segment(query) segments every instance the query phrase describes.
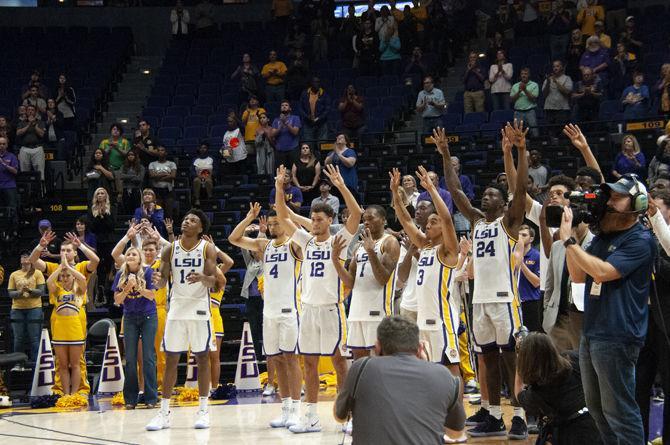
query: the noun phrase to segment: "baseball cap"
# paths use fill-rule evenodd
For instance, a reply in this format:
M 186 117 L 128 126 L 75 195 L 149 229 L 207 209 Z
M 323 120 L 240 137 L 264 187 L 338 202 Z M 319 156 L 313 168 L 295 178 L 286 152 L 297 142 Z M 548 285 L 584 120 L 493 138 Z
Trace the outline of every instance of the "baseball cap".
M 51 222 L 47 219 L 43 219 L 38 222 L 38 228 L 48 227 L 52 227 L 52 226 Z
M 604 191 L 613 191 L 617 193 L 633 196 L 639 193 L 645 195 L 647 191 L 644 185 L 635 174 L 626 174 L 616 181 L 617 182 L 601 184 L 601 189 Z

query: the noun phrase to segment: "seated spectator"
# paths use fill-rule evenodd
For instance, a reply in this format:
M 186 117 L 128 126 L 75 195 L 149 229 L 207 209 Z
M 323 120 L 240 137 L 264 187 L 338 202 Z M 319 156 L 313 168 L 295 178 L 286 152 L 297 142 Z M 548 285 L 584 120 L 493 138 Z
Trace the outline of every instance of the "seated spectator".
M 493 37 L 488 39 L 487 59 L 490 65 L 496 64 L 498 51 L 508 52 L 509 48 L 508 42 L 504 40 L 503 36 L 500 32 L 496 32 Z
M 485 94 L 485 75 L 483 72 L 478 60 L 478 54 L 475 52 L 470 52 L 464 78 L 464 113 L 480 112 L 484 112 Z
M 592 36 L 586 40 L 586 50 L 582 55 L 579 63 L 581 68 L 587 67 L 592 69 L 594 74 L 598 75 L 603 83 L 607 85 L 609 77 L 609 69 L 610 59 L 608 49 L 603 48 L 598 37 Z
M 342 132 L 351 139 L 359 139 L 364 130 L 365 119 L 363 98 L 357 94 L 355 87 L 351 84 L 346 87 L 343 95 L 338 104 L 338 110 L 340 111 L 342 124 Z
M 60 146 L 64 145 L 60 142 L 64 139 L 63 129 L 64 131 L 64 119 L 62 114 L 57 108 L 55 100 L 51 98 L 47 100 L 47 107 L 44 118 L 45 124 L 45 141 L 50 148 L 57 148 L 57 159 L 65 159 Z
M 410 175 L 404 175 L 402 179 L 401 185 L 408 202 L 415 210 L 420 194 L 417 188 L 417 184 L 414 176 Z
M 636 55 L 628 51 L 625 44 L 620 41 L 616 46 L 616 53 L 612 61 L 612 77 L 610 91 L 614 92 L 618 95 L 628 84 L 637 68 L 638 64 Z
M 658 110 L 659 114 L 670 114 L 670 63 L 664 63 L 661 68 L 661 73 L 660 78 L 656 85 L 656 92 L 659 97 L 659 106 Z M 0 135 L 2 135 L 1 128 L 0 130 Z
M 61 73 L 59 76 L 55 101 L 58 109 L 63 115 L 63 130 L 74 131 L 75 129 L 75 110 L 76 96 L 74 90 L 68 82 L 65 74 Z
M 23 101 L 23 105 L 26 106 L 31 105 L 35 107 L 41 118 L 46 111 L 47 106 L 46 99 L 39 94 L 39 90 L 38 86 L 34 85 L 29 89 L 29 94 Z
M 312 36 L 312 55 L 315 62 L 323 61 L 328 59 L 328 40 L 330 36 L 330 25 L 328 17 L 324 15 L 324 9 L 318 9 L 315 17 L 310 24 Z
M 279 117 L 275 118 L 272 125 L 273 130 L 272 133 L 275 143 L 275 166 L 283 165 L 287 166 L 292 165 L 293 161 L 298 154 L 299 139 L 299 135 L 302 125 L 300 117 L 295 115 L 291 114 L 291 106 L 288 100 L 284 100 L 281 104 L 280 113 Z
M 578 353 L 572 350 L 560 355 L 551 339 L 545 333 L 532 333 L 519 342 L 516 368 L 515 389 L 516 397 L 520 404 L 527 412 L 548 419 L 540 432 L 540 437 L 551 437 L 553 445 L 564 445 L 580 443 L 602 444 L 600 434 L 593 419 L 585 408 L 586 405 L 580 372 Z
M 535 233 L 534 229 L 525 224 L 520 226 L 519 231 L 519 241 L 514 250 L 513 255 L 515 261 L 516 269 L 519 273 L 518 284 L 518 290 L 520 299 L 524 325 L 531 332 L 540 332 L 542 327 L 540 317 L 540 313 L 542 309 L 542 303 L 540 293 L 540 252 L 532 246 L 535 239 Z
M 492 105 L 492 110 L 506 110 L 510 109 L 510 97 L 509 95 L 512 85 L 511 81 L 513 77 L 513 64 L 506 61 L 506 53 L 502 50 L 498 50 L 496 54 L 496 62 L 489 67 L 489 77 Z
M 592 68 L 584 68 L 582 71 L 582 80 L 576 83 L 572 96 L 575 106 L 575 118 L 580 121 L 587 121 L 592 120 L 598 115 L 600 103 L 603 95 L 602 87 L 599 77 L 594 74 Z
M 414 76 L 418 76 L 420 82 L 420 80 L 425 78 L 428 73 L 428 69 L 427 65 L 423 62 L 423 54 L 421 48 L 417 46 L 415 46 L 412 51 L 411 56 L 407 65 L 404 69 L 403 74 L 404 81 L 406 85 L 414 85 L 412 80 Z
M 302 193 L 299 187 L 292 185 L 292 173 L 287 169 L 284 179 L 284 187 L 286 203 L 294 212 L 299 213 L 301 205 L 304 202 Z M 276 189 L 274 186 L 270 193 L 269 200 L 270 207 L 274 210 L 275 208 Z
M 380 55 L 379 59 L 381 63 L 381 73 L 388 75 L 394 75 L 398 74 L 400 70 L 401 54 L 401 42 L 398 34 L 396 25 L 392 24 L 384 27 L 384 31 L 383 35 L 380 35 L 379 48 Z
M 0 135 L 0 207 L 8 207 L 13 209 L 15 221 L 16 221 L 16 212 L 18 212 L 18 195 L 16 181 L 16 176 L 19 170 L 19 162 L 16 156 L 12 153 L 8 151 L 8 139 Z
M 348 58 L 353 58 L 353 51 L 352 42 L 354 37 L 359 33 L 361 24 L 358 18 L 355 14 L 355 5 L 349 4 L 347 8 L 347 16 L 340 20 L 339 26 L 337 31 L 338 43 L 340 47 L 344 52 Z
M 655 155 L 649 163 L 648 176 L 648 184 L 653 185 L 659 177 L 670 175 L 670 139 L 664 138 L 658 144 L 658 148 Z
M 113 196 L 111 192 L 113 189 L 114 175 L 109 165 L 109 158 L 101 148 L 95 149 L 90 158 L 85 170 L 84 181 L 87 185 L 87 201 L 91 201 L 94 193 L 98 188 L 104 188 L 109 195 Z
M 302 143 L 300 151 L 300 155 L 296 161 L 292 164 L 291 171 L 293 184 L 301 190 L 304 199 L 303 202 L 308 203 L 314 199 L 318 193 L 317 189 L 321 176 L 321 165 L 308 144 Z
M 141 190 L 144 181 L 145 173 L 145 168 L 141 163 L 135 150 L 130 150 L 127 154 L 122 167 L 119 172 L 119 176 L 121 180 L 122 199 L 119 201 L 120 205 L 119 213 L 126 215 L 132 214 L 142 201 Z
M 440 181 L 439 177 L 437 173 L 433 171 L 429 171 L 428 175 L 431 181 L 435 186 L 439 195 L 447 206 L 453 215 L 453 208 L 454 210 L 452 198 L 450 192 L 445 189 L 441 188 L 439 183 Z M 425 201 L 433 203 L 432 197 L 428 191 L 424 190 L 424 191 L 420 193 L 417 199 L 417 202 Z
M 151 186 L 157 198 L 158 203 L 163 207 L 165 213 L 165 217 L 171 219 L 173 215 L 175 194 L 174 190 L 177 171 L 177 165 L 172 160 L 168 160 L 168 156 L 167 149 L 162 145 L 158 147 L 158 160 L 154 161 L 149 165 L 148 172 L 151 182 Z
M 16 139 L 16 145 L 20 147 L 18 156 L 20 167 L 22 172 L 36 171 L 39 172 L 41 180 L 44 181 L 45 175 L 45 155 L 43 145 L 43 140 L 46 132 L 44 122 L 38 119 L 36 109 L 32 104 L 26 107 L 26 120 L 22 121 L 17 124 Z
M 119 173 L 130 150 L 130 144 L 128 140 L 123 137 L 123 127 L 119 124 L 115 123 L 110 126 L 110 137 L 102 140 L 98 147 L 103 150 L 109 160 L 109 165 L 115 177 L 115 182 L 117 197 L 117 202 L 121 202 L 121 197 L 123 193 L 123 182 Z
M 242 63 L 231 75 L 231 80 L 239 79 L 239 102 L 248 102 L 250 96 L 258 96 L 260 92 L 260 73 L 255 65 L 252 64 L 251 57 L 248 53 L 244 53 L 242 59 Z
M 285 79 L 287 72 L 287 66 L 281 61 L 277 59 L 277 51 L 273 50 L 269 52 L 268 62 L 262 67 L 261 74 L 265 81 L 266 102 L 279 102 L 285 98 Z
M 319 188 L 319 195 L 311 200 L 311 208 L 317 205 L 325 204 L 332 208 L 334 213 L 333 220 L 333 224 L 339 224 L 339 214 L 340 202 L 338 197 L 331 194 L 330 193 L 332 187 L 329 181 L 325 178 L 320 181 Z
M 141 162 L 146 170 L 151 162 L 157 159 L 157 147 L 159 143 L 157 139 L 154 135 L 150 125 L 146 120 L 143 119 L 138 122 L 138 128 L 135 132 L 133 143 L 133 147 L 138 155 Z
M 337 135 L 333 150 L 326 158 L 324 162 L 327 165 L 332 164 L 338 168 L 347 188 L 356 196 L 358 191 L 358 180 L 356 164 L 357 160 L 357 156 L 356 151 L 350 148 L 351 143 L 347 136 L 341 133 Z
M 627 133 L 622 140 L 621 151 L 616 155 L 613 166 L 612 175 L 615 179 L 617 179 L 626 174 L 631 173 L 637 174 L 640 179 L 644 179 L 646 177 L 647 169 L 646 160 L 644 154 L 641 152 L 639 144 L 635 136 Z
M 86 215 L 81 215 L 75 222 L 75 228 L 74 233 L 81 243 L 87 247 L 94 252 L 96 251 L 97 247 L 97 238 L 88 228 L 88 219 Z M 85 254 L 82 250 L 78 248 L 77 253 L 79 258 L 86 258 Z
M 31 95 L 31 90 L 30 92 L 32 86 L 37 86 L 40 97 L 45 98 L 50 96 L 50 93 L 48 89 L 41 81 L 41 74 L 39 70 L 35 69 L 31 74 L 29 82 L 22 88 L 22 92 L 21 99 L 24 100 Z
M 11 123 L 7 116 L 0 115 L 0 137 L 6 138 L 8 143 L 8 147 L 13 146 L 13 142 L 15 138 L 15 133 Z
M 587 7 L 579 11 L 576 18 L 577 24 L 581 26 L 581 32 L 586 36 L 592 36 L 595 34 L 596 22 L 600 21 L 601 22 L 605 20 L 605 11 L 602 5 L 597 5 L 597 0 L 587 0 Z
M 193 186 L 193 205 L 199 208 L 202 188 L 204 187 L 207 199 L 212 199 L 213 195 L 214 160 L 209 154 L 209 144 L 204 142 L 199 145 L 196 159 L 192 162 L 194 175 Z
M 385 5 L 380 8 L 379 15 L 375 20 L 375 24 L 374 28 L 378 35 L 380 40 L 384 39 L 388 32 L 391 27 L 395 27 L 397 33 L 397 24 L 394 16 L 390 12 L 390 10 L 388 6 Z M 390 34 L 393 35 L 394 33 Z
M 259 106 L 259 99 L 255 96 L 251 96 L 249 99 L 248 104 L 242 115 L 242 124 L 244 127 L 244 139 L 246 144 L 253 146 L 255 139 L 256 131 L 260 124 L 260 115 L 266 113 L 265 109 Z
M 446 107 L 446 102 L 442 90 L 434 87 L 433 77 L 428 76 L 423 79 L 423 88 L 418 94 L 416 105 L 416 112 L 421 113 L 422 119 L 422 134 L 432 134 L 433 129 L 440 125 L 440 119 Z
M 300 117 L 303 124 L 303 130 L 302 139 L 309 142 L 318 142 L 324 140 L 328 137 L 328 128 L 327 121 L 331 100 L 329 96 L 321 86 L 319 77 L 313 77 L 310 86 L 302 93 L 300 101 Z
M 274 173 L 275 159 L 275 145 L 274 130 L 270 125 L 270 121 L 268 115 L 265 113 L 259 113 L 259 125 L 255 132 L 254 146 L 256 153 L 256 158 L 257 174 L 262 175 L 270 175 Z
M 552 60 L 564 60 L 570 38 L 572 19 L 571 11 L 566 8 L 564 0 L 557 0 L 553 5 L 551 13 L 547 21 L 547 30 L 549 35 L 550 53 Z
M 302 49 L 297 49 L 294 53 L 293 59 L 288 65 L 286 77 L 286 97 L 290 100 L 298 100 L 306 84 L 308 84 L 310 71 L 309 66 L 309 61 L 304 57 L 304 53 Z
M 227 175 L 240 175 L 246 173 L 247 151 L 243 136 L 240 130 L 238 120 L 233 112 L 227 119 L 228 130 L 224 133 L 222 149 L 220 149 L 221 159 L 221 177 L 223 178 Z
M 633 84 L 625 88 L 621 96 L 621 100 L 625 119 L 638 119 L 644 117 L 647 113 L 650 95 L 648 86 L 644 85 L 644 75 L 640 72 L 633 73 Z
M 379 38 L 373 27 L 373 22 L 369 20 L 364 20 L 362 29 L 354 38 L 352 42 L 355 55 L 354 62 L 360 75 L 377 75 L 378 70 Z
M 298 21 L 294 21 L 290 27 L 284 40 L 284 46 L 287 48 L 289 57 L 295 57 L 299 51 L 304 52 L 307 36 L 303 29 Z
M 334 404 L 334 417 L 339 422 L 344 423 L 350 415 L 354 417 L 353 443 L 397 443 L 436 444 L 449 443 L 444 438 L 445 427 L 453 431 L 464 431 L 465 414 L 460 397 L 460 382 L 445 366 L 427 361 L 419 341 L 419 330 L 416 324 L 403 317 L 393 316 L 382 320 L 377 329 L 376 356 L 355 361 L 351 368 Z
M 628 16 L 625 20 L 625 30 L 621 33 L 619 41 L 623 42 L 630 50 L 636 54 L 642 54 L 644 45 L 639 31 L 637 30 L 634 16 Z
M 554 60 L 552 67 L 552 73 L 545 78 L 542 88 L 543 95 L 545 99 L 544 104 L 545 115 L 547 123 L 559 126 L 552 129 L 552 132 L 557 135 L 561 132 L 563 126 L 568 120 L 570 116 L 570 100 L 572 95 L 573 85 L 572 79 L 564 73 L 564 66 L 562 60 Z
M 580 68 L 580 63 L 582 55 L 586 49 L 584 37 L 579 29 L 574 29 L 571 33 L 570 39 L 568 43 L 566 55 L 566 72 L 573 80 L 579 77 L 581 73 Z
M 11 273 L 7 286 L 8 294 L 12 301 L 11 309 L 9 314 L 11 322 L 13 341 L 13 352 L 23 352 L 27 353 L 29 361 L 34 363 L 37 359 L 43 320 L 42 296 L 46 294 L 46 286 L 44 277 L 41 271 L 35 269 L 30 261 L 31 251 L 23 251 L 20 257 L 20 269 Z M 21 370 L 20 366 L 14 370 Z
M 538 84 L 530 79 L 530 69 L 526 67 L 520 71 L 520 81 L 513 85 L 510 91 L 510 99 L 513 105 L 514 111 L 514 118 L 523 121 L 526 126 L 530 127 L 530 132 L 534 137 L 538 137 L 539 133 L 537 126 L 536 110 L 538 97 L 540 92 Z
M 534 184 L 538 187 L 543 187 L 546 185 L 550 175 L 550 171 L 546 166 L 541 163 L 542 159 L 541 153 L 537 150 L 531 150 L 529 153 L 529 161 L 528 173 L 533 179 Z
M 148 219 L 152 226 L 156 227 L 159 231 L 163 232 L 165 229 L 165 221 L 164 210 L 161 206 L 157 204 L 155 192 L 151 188 L 147 188 L 142 191 L 142 205 L 135 210 L 133 219 L 137 225 L 143 219 Z
M 188 10 L 184 9 L 182 0 L 177 0 L 176 5 L 171 11 L 170 17 L 170 21 L 172 25 L 172 34 L 174 38 L 180 39 L 187 35 L 188 35 L 188 29 L 190 21 L 190 14 Z

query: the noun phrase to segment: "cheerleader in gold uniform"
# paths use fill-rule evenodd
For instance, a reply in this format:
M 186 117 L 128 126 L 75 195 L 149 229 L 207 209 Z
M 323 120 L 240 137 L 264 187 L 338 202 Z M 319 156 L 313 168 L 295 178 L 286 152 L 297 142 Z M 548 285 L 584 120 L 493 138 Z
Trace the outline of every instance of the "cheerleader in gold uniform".
M 81 379 L 81 371 L 79 365 L 79 361 L 84 349 L 85 339 L 85 329 L 82 325 L 80 314 L 86 297 L 86 277 L 70 265 L 64 254 L 61 263 L 49 277 L 47 282 L 50 298 L 50 302 L 54 307 L 54 313 L 52 321 L 52 341 L 59 364 L 58 369 L 64 394 L 72 394 L 78 391 Z

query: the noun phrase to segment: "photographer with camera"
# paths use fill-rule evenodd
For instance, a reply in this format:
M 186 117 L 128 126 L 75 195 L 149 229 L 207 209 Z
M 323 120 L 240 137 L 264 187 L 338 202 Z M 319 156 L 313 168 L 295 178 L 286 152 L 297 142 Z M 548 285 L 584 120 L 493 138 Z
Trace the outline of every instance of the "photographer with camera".
M 565 206 L 559 233 L 566 249 L 566 263 L 573 283 L 585 283 L 585 304 L 583 336 L 580 347 L 580 367 L 587 406 L 597 425 L 604 442 L 608 444 L 644 444 L 644 433 L 640 411 L 635 398 L 635 367 L 647 330 L 648 306 L 650 280 L 657 251 L 653 236 L 638 222 L 638 218 L 648 207 L 646 189 L 636 176 L 627 174 L 614 183 L 601 184 L 600 189 L 603 211 L 596 214 L 594 226 L 599 231 L 586 251 L 572 235 L 573 209 Z

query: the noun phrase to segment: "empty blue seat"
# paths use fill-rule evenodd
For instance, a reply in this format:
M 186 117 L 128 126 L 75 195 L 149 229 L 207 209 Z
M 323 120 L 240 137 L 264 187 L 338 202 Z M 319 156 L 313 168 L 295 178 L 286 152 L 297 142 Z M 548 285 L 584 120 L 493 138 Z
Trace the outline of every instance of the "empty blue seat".
M 188 106 L 171 106 L 166 109 L 165 114 L 165 115 L 172 116 L 182 116 L 182 117 L 186 116 L 190 114 Z
M 162 118 L 161 126 L 166 127 L 182 127 L 183 125 L 183 117 L 181 116 L 166 116 Z
M 192 107 L 192 115 L 206 117 L 212 114 L 213 108 L 212 106 L 208 105 L 199 104 Z
M 599 114 L 598 118 L 601 120 L 611 120 L 616 113 L 620 112 L 621 104 L 619 100 L 607 100 L 600 103 Z
M 474 112 L 472 113 L 468 113 L 464 114 L 463 119 L 463 124 L 473 124 L 480 125 L 486 122 L 488 117 L 488 113 L 484 112 Z
M 222 138 L 228 129 L 227 125 L 215 125 L 210 127 L 210 138 L 218 138 L 218 139 L 220 143 L 220 138 Z
M 197 89 L 195 84 L 178 84 L 175 88 L 175 95 L 179 96 L 182 95 L 188 95 L 192 96 L 196 94 Z
M 213 114 L 209 115 L 208 120 L 208 125 L 211 127 L 217 125 L 226 125 L 227 121 L 227 114 L 223 113 L 216 113 L 218 114 Z
M 195 101 L 195 100 L 194 96 L 188 95 L 182 95 L 178 96 L 174 96 L 172 103 L 172 105 L 177 106 L 181 106 L 190 107 L 194 105 Z
M 461 113 L 447 113 L 442 116 L 442 124 L 447 131 L 454 131 L 456 127 L 462 123 L 462 117 Z
M 512 122 L 514 118 L 514 110 L 496 110 L 491 112 L 489 122 L 499 122 L 501 123 Z
M 207 126 L 189 126 L 184 129 L 183 138 L 196 138 L 200 139 L 207 136 Z
M 153 116 L 143 116 L 142 119 L 146 121 L 152 128 L 157 128 L 159 127 L 161 123 L 161 119 L 159 117 Z
M 388 87 L 384 86 L 374 86 L 366 88 L 365 92 L 365 96 L 372 97 L 384 97 L 389 95 L 389 91 Z
M 147 106 L 150 107 L 162 107 L 162 108 L 166 107 L 170 105 L 170 100 L 169 96 L 152 96 L 147 99 Z
M 197 114 L 193 114 L 184 118 L 183 124 L 185 127 L 196 126 L 207 126 L 207 117 L 204 115 Z
M 143 109 L 142 115 L 146 117 L 146 116 L 150 116 L 161 117 L 164 115 L 164 108 L 162 107 L 154 107 L 148 106 Z
M 161 127 L 158 132 L 158 139 L 163 140 L 171 139 L 175 140 L 181 137 L 181 127 Z
M 494 139 L 498 137 L 501 127 L 502 129 L 503 123 L 501 122 L 491 122 L 487 123 L 480 124 L 480 133 L 482 137 L 490 138 Z

